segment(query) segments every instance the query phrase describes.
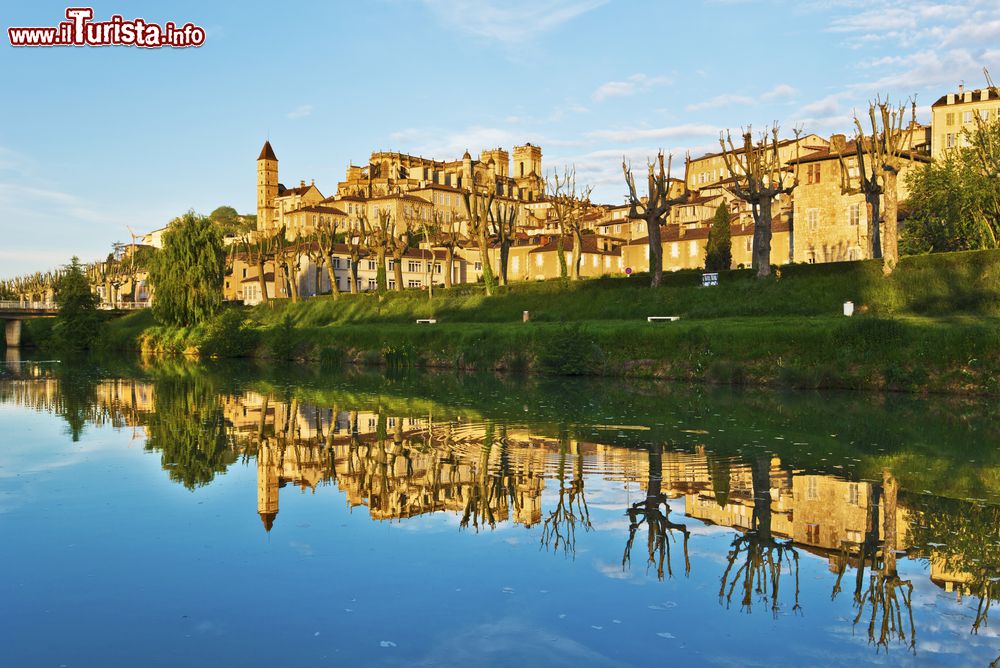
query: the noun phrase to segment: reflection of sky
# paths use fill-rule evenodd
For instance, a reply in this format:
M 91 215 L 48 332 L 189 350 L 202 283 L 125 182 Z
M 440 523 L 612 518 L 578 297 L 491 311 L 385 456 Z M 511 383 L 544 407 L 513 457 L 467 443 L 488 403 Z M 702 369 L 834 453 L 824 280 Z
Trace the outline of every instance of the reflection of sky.
M 782 578 L 782 610 L 775 619 L 766 604 L 756 604 L 750 613 L 719 604 L 719 581 L 734 531 L 684 518 L 682 500 L 671 500 L 672 519 L 691 528 L 691 575 L 685 578 L 680 534 L 672 546 L 674 578 L 659 582 L 645 563 L 646 535 L 640 528 L 627 569 L 620 564 L 628 532 L 627 505 L 643 498 L 637 487 L 589 475 L 586 488 L 593 530 L 578 529 L 576 559 L 545 550 L 539 543 L 540 529 L 503 524 L 496 530 L 459 530 L 457 515 L 444 513 L 391 522 L 372 522 L 364 508 L 348 509 L 344 496 L 333 484 L 302 492 L 290 485 L 282 490 L 280 512 L 273 531 L 266 535 L 256 512 L 256 468 L 237 464 L 210 485 L 191 492 L 168 480 L 157 456 L 129 446 L 131 432 L 88 427 L 78 445 L 69 442 L 57 417 L 0 405 L 4 433 L 0 448 L 0 487 L 6 511 L 0 515 L 0 562 L 6 566 L 0 589 L 6 620 L 5 665 L 278 665 L 317 662 L 351 665 L 638 665 L 669 658 L 681 665 L 866 664 L 985 665 L 997 655 L 997 635 L 988 629 L 970 636 L 972 600 L 959 604 L 928 581 L 925 563 L 901 560 L 901 575 L 914 581 L 913 607 L 918 641 L 916 658 L 898 643 L 879 655 L 868 643 L 863 624 L 854 629 L 850 586 L 834 601 L 829 600 L 834 578 L 825 560 L 800 551 L 801 614 L 791 613 L 794 580 Z M 556 484 L 547 480 L 542 517 L 551 509 Z

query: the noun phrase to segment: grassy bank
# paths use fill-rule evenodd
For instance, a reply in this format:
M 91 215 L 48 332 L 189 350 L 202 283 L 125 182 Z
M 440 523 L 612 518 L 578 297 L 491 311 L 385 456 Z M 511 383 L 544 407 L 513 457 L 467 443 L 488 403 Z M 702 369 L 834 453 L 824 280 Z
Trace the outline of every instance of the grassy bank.
M 894 275 L 884 279 L 879 262 L 789 266 L 769 281 L 756 281 L 748 271 L 724 272 L 717 288 L 700 288 L 700 272 L 667 274 L 664 288 L 649 291 L 644 277 L 514 285 L 487 299 L 476 285 L 436 291 L 433 301 L 419 290 L 390 294 L 381 299 L 369 294 L 307 299 L 297 304 L 279 302 L 248 309 L 230 309 L 211 322 L 192 329 L 158 327 L 146 311 L 109 322 L 104 340 L 106 348 L 228 357 L 248 356 L 415 367 L 419 366 L 666 378 L 733 384 L 1000 394 L 1000 250 L 904 258 Z M 647 324 L 647 315 L 678 315 L 682 320 L 667 324 Z M 858 315 L 851 319 L 840 315 L 843 301 L 855 301 Z M 43 326 L 32 323 L 30 337 L 44 340 Z M 414 325 L 416 318 L 437 318 L 437 325 Z M 524 310 L 531 312 L 530 323 L 520 322 Z

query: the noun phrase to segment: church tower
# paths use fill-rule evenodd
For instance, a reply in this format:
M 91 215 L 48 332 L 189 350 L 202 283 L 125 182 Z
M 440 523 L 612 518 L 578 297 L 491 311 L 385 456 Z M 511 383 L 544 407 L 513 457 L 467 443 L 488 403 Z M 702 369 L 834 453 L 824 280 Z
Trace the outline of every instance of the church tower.
M 257 228 L 261 230 L 268 229 L 274 225 L 276 219 L 274 205 L 274 200 L 278 194 L 278 160 L 269 142 L 265 141 L 257 161 Z

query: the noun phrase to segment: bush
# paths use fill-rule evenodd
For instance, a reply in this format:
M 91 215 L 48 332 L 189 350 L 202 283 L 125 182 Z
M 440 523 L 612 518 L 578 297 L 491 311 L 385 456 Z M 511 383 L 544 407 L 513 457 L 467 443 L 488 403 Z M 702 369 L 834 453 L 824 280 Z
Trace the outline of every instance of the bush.
M 248 357 L 252 355 L 258 342 L 258 337 L 256 331 L 249 327 L 243 312 L 239 307 L 225 309 L 207 323 L 198 347 L 201 354 L 205 356 L 229 358 L 238 357 Z
M 585 375 L 598 373 L 603 368 L 603 354 L 596 342 L 589 334 L 586 329 L 576 324 L 561 326 L 552 333 L 544 335 L 538 346 L 538 361 L 541 368 L 547 372 L 562 375 Z

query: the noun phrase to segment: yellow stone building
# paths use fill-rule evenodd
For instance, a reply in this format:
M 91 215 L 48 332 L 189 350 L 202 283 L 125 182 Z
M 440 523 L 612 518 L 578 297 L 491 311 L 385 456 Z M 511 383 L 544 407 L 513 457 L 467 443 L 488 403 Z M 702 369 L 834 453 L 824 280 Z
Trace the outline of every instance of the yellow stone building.
M 982 121 L 994 121 L 1000 117 L 1000 94 L 990 89 L 965 90 L 963 86 L 959 86 L 958 92 L 945 94 L 931 105 L 931 157 L 935 160 L 940 160 L 953 148 L 967 146 L 967 133 L 975 132 L 977 115 Z

